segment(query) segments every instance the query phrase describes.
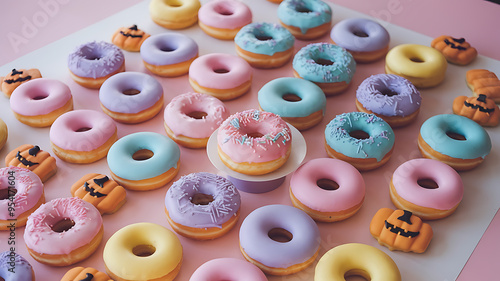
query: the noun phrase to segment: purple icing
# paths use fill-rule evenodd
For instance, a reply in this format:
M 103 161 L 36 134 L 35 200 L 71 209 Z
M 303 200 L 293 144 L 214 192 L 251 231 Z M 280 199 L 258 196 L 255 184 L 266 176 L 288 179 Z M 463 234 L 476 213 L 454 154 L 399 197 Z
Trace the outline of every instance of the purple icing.
M 356 92 L 356 98 L 363 106 L 365 108 L 377 114 L 385 116 L 407 116 L 413 113 L 419 109 L 421 104 L 421 97 L 420 93 L 410 81 L 400 76 L 391 74 L 377 74 L 369 77 L 360 84 Z
M 361 18 L 350 18 L 341 21 L 334 25 L 330 34 L 332 40 L 338 45 L 350 51 L 363 52 L 377 51 L 388 46 L 391 37 L 385 28 L 373 20 Z
M 275 179 L 267 181 L 249 181 L 236 178 L 228 176 L 228 180 L 232 182 L 239 191 L 250 193 L 265 193 L 273 190 L 279 187 L 284 181 L 286 177 L 282 177 Z
M 9 251 L 4 252 L 0 253 L 0 279 L 2 278 L 8 281 L 29 281 L 33 280 L 33 276 L 32 267 L 26 259 L 16 253 Z
M 143 60 L 147 63 L 153 65 L 170 65 L 180 63 L 196 57 L 198 54 L 198 46 L 194 40 L 187 36 L 180 33 L 169 32 L 150 36 L 144 41 L 140 49 L 140 53 Z
M 79 46 L 68 56 L 68 69 L 74 74 L 81 77 L 94 78 L 94 79 L 106 76 L 119 70 L 124 63 L 124 56 L 122 51 L 116 46 L 110 43 L 101 41 L 99 42 L 94 41 Z

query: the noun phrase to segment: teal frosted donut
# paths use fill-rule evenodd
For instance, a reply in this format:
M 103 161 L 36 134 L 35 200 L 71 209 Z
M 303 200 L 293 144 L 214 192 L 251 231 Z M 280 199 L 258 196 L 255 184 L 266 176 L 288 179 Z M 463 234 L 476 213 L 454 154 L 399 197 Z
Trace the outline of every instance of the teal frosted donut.
M 325 130 L 325 147 L 327 152 L 330 157 L 340 159 L 348 162 L 360 170 L 370 170 L 378 167 L 386 163 L 392 154 L 395 137 L 392 128 L 382 119 L 373 114 L 369 114 L 361 112 L 352 112 L 338 115 L 328 124 Z
M 424 157 L 438 160 L 445 163 L 458 170 L 468 170 L 473 168 L 480 164 L 489 153 L 492 147 L 491 140 L 485 129 L 474 121 L 463 116 L 451 114 L 442 114 L 431 117 L 422 124 L 418 140 L 418 146 L 421 152 Z
M 107 159 L 109 168 L 114 179 L 123 186 L 129 189 L 136 190 L 149 190 L 161 187 L 165 185 L 174 178 L 179 169 L 180 160 L 180 150 L 177 144 L 169 138 L 161 134 L 150 132 L 141 132 L 128 135 L 115 142 L 109 151 Z
M 259 105 L 262 110 L 276 114 L 299 130 L 304 130 L 312 127 L 320 122 L 323 118 L 326 105 L 326 98 L 321 88 L 309 81 L 297 78 L 287 77 L 283 77 L 272 80 L 263 86 L 258 93 L 258 99 Z
M 322 36 L 330 31 L 331 27 L 332 11 L 329 5 L 320 0 L 285 0 L 279 5 L 277 13 L 278 13 L 278 17 L 282 25 L 290 31 L 297 39 L 306 40 L 314 39 Z
M 293 65 L 294 76 L 300 78 L 311 81 L 315 83 L 322 88 L 323 92 L 327 95 L 332 95 L 340 93 L 346 89 L 351 81 L 356 69 L 356 64 L 351 54 L 343 48 L 336 45 L 325 43 L 313 43 L 304 47 L 294 56 Z

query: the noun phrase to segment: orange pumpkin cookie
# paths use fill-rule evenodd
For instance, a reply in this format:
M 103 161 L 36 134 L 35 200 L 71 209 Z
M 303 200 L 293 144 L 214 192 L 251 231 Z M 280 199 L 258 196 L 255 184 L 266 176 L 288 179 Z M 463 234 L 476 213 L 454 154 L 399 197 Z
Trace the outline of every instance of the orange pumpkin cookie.
M 463 38 L 455 38 L 447 35 L 443 35 L 436 38 L 431 42 L 431 46 L 439 51 L 444 55 L 448 62 L 459 65 L 466 65 L 472 62 L 477 56 L 477 50 L 473 47 Z
M 117 211 L 126 201 L 126 193 L 125 189 L 113 180 L 108 178 L 106 175 L 94 173 L 91 173 L 84 176 L 71 186 L 71 192 L 72 196 L 81 198 L 95 206 L 101 214 L 111 214 Z
M 96 269 L 89 267 L 86 268 L 82 267 L 75 267 L 66 272 L 66 274 L 62 277 L 61 281 L 112 281 L 112 280 L 109 276 L 104 273 L 99 271 Z
M 1 89 L 4 94 L 8 97 L 10 97 L 13 91 L 20 85 L 25 82 L 29 81 L 33 79 L 40 78 L 42 77 L 40 71 L 37 69 L 22 69 L 18 70 L 14 69 L 5 77 L 0 77 Z
M 474 94 L 474 96 L 478 96 L 482 94 L 495 101 L 496 103 L 500 103 L 500 81 L 494 72 L 484 69 L 475 69 L 467 71 L 466 76 L 466 80 L 467 84 Z
M 472 97 L 460 96 L 454 99 L 452 110 L 453 109 L 453 113 L 466 117 L 475 121 L 479 124 L 483 126 L 497 126 L 499 122 L 500 118 L 500 110 L 493 100 L 489 98 L 482 94 L 477 97 Z
M 391 251 L 396 250 L 407 252 L 423 253 L 427 248 L 433 236 L 433 231 L 430 225 L 422 222 L 420 218 L 412 214 L 412 212 L 405 210 L 394 210 L 387 208 L 381 208 L 374 216 L 370 224 L 370 232 L 374 238 L 376 238 L 381 245 L 388 247 Z
M 117 30 L 113 35 L 111 40 L 113 44 L 122 49 L 127 51 L 134 52 L 139 52 L 142 44 L 150 35 L 139 29 L 138 29 L 137 25 L 134 25 L 130 27 L 122 27 Z
M 43 150 L 42 151 L 38 145 L 25 144 L 20 146 L 13 150 L 6 156 L 5 161 L 6 166 L 15 166 L 29 169 L 33 172 L 38 175 L 42 182 L 45 182 L 57 172 L 56 159 L 47 152 Z

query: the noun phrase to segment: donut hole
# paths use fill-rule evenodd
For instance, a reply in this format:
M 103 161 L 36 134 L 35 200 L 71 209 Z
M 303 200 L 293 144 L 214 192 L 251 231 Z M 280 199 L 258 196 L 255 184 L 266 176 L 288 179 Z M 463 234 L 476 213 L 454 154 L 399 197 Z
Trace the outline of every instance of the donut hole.
M 214 199 L 212 195 L 200 193 L 197 193 L 193 195 L 190 201 L 194 204 L 197 205 L 207 205 L 212 202 L 214 201 Z
M 183 5 L 182 1 L 176 0 L 166 0 L 165 3 L 167 5 L 171 7 L 181 7 Z
M 399 93 L 389 88 L 382 88 L 384 89 L 379 89 L 380 94 L 386 96 L 390 97 L 394 96 L 399 95 Z
M 155 247 L 151 245 L 142 244 L 136 246 L 132 249 L 132 253 L 136 256 L 141 257 L 147 257 L 152 255 L 155 253 L 156 249 Z
M 260 138 L 264 136 L 265 135 L 259 132 L 249 132 L 251 133 L 247 133 L 246 135 L 251 138 Z
M 77 129 L 73 131 L 78 132 L 85 132 L 91 130 L 91 128 L 89 127 L 79 127 L 81 128 L 77 128 Z
M 154 155 L 154 154 L 151 150 L 145 149 L 141 149 L 137 151 L 132 155 L 132 158 L 137 161 L 142 161 L 147 160 L 153 157 Z
M 1 277 L 0 276 L 0 281 L 5 281 L 5 279 Z
M 418 185 L 426 189 L 436 189 L 440 186 L 433 180 L 428 178 L 421 178 L 423 179 L 418 179 L 417 182 Z
M 127 89 L 121 92 L 124 93 L 122 94 L 129 96 L 137 95 L 137 94 L 141 93 L 141 91 L 136 89 Z
M 295 11 L 299 13 L 309 13 L 314 12 L 311 9 L 304 5 L 298 5 L 295 7 Z
M 364 280 L 362 281 L 367 281 L 371 280 L 370 275 L 365 271 L 361 269 L 350 269 L 352 270 L 348 270 L 344 275 L 344 279 L 347 281 L 359 281 Z
M 301 98 L 297 95 L 293 93 L 286 93 L 282 96 L 283 100 L 290 102 L 298 102 L 302 100 L 302 98 Z
M 328 59 L 322 58 L 318 58 L 314 60 L 316 64 L 324 66 L 329 66 L 334 64 L 334 62 Z
M 293 234 L 285 229 L 281 228 L 272 228 L 268 233 L 268 237 L 272 240 L 277 242 L 284 243 L 290 242 L 293 238 Z
M 369 139 L 370 137 L 370 135 L 364 131 L 362 130 L 356 130 L 349 132 L 349 135 L 354 138 L 360 140 Z
M 8 197 L 15 196 L 17 193 L 17 189 L 13 188 L 8 188 L 4 189 L 0 189 L 0 200 L 5 200 L 10 198 Z
M 191 118 L 196 119 L 203 119 L 207 116 L 209 115 L 205 112 L 201 111 L 193 111 L 186 114 L 186 115 Z
M 49 95 L 48 93 L 42 92 L 38 92 L 34 94 L 31 98 L 33 100 L 42 100 L 48 97 Z
M 75 224 L 75 222 L 69 218 L 62 218 L 62 219 L 58 221 L 51 226 L 52 231 L 59 233 L 65 232 L 71 229 Z
M 214 10 L 215 12 L 221 15 L 225 16 L 229 16 L 234 14 L 234 10 L 231 9 L 231 7 L 223 6 L 224 5 L 219 5 L 214 8 Z
M 351 33 L 354 35 L 358 37 L 365 38 L 370 36 L 365 32 L 361 30 L 355 30 Z
M 218 68 L 213 70 L 215 72 L 213 73 L 222 74 L 229 73 L 230 71 L 228 69 L 222 68 Z
M 421 63 L 425 62 L 425 60 L 419 57 L 410 57 L 410 59 L 409 57 L 410 61 L 417 63 Z
M 459 133 L 453 132 L 454 131 L 449 131 L 445 133 L 447 134 L 446 135 L 452 139 L 460 141 L 464 141 L 467 140 L 466 137 Z
M 336 182 L 330 179 L 318 179 L 316 183 L 319 188 L 330 191 L 336 190 L 339 188 L 339 184 Z
M 274 39 L 272 35 L 266 33 L 261 31 L 262 32 L 258 32 L 253 34 L 257 40 L 262 41 L 266 41 Z

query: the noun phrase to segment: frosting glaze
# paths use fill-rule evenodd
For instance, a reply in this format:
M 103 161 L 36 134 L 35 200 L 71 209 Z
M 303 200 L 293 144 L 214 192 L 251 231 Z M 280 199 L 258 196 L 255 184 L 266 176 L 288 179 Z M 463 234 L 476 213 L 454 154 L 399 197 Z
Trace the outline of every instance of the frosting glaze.
M 338 45 L 350 51 L 359 52 L 367 52 L 376 51 L 387 47 L 390 40 L 390 36 L 386 29 L 378 23 L 370 19 L 358 18 L 349 18 L 341 21 L 334 25 L 330 34 L 332 40 Z M 364 37 L 357 35 L 359 33 L 368 35 Z
M 269 267 L 276 268 L 287 268 L 294 265 L 306 262 L 318 252 L 320 239 L 318 225 L 304 212 L 291 206 L 285 205 L 266 205 L 251 212 L 244 220 L 240 228 L 239 237 L 241 250 L 245 252 L 247 256 Z M 268 232 L 274 228 L 280 228 L 284 229 L 292 234 L 293 238 L 289 241 L 285 243 L 275 241 L 270 238 Z
M 146 39 L 141 46 L 140 53 L 143 60 L 147 63 L 153 65 L 171 65 L 187 61 L 194 58 L 198 55 L 198 45 L 194 40 L 184 34 L 173 32 L 169 32 L 153 35 Z
M 454 158 L 465 159 L 474 159 L 479 157 L 483 158 L 490 153 L 492 147 L 491 140 L 486 130 L 474 121 L 463 116 L 451 114 L 440 114 L 432 117 L 426 120 L 422 125 L 420 129 L 420 135 L 427 144 L 436 151 L 440 153 Z M 447 135 L 449 131 L 464 136 L 467 140 L 457 140 L 452 138 Z
M 17 190 L 12 201 L 7 198 L 0 200 L 0 220 L 5 220 L 16 219 L 22 214 L 33 208 L 37 204 L 44 193 L 43 184 L 39 177 L 33 172 L 25 168 L 15 167 L 0 168 L 0 191 L 4 191 L 7 196 L 9 188 Z M 8 211 L 10 207 L 11 202 L 15 203 L 14 211 L 10 212 Z M 9 216 L 12 212 L 13 216 Z
M 136 72 L 126 72 L 116 74 L 107 79 L 102 85 L 99 91 L 99 97 L 101 104 L 109 110 L 116 112 L 130 114 L 138 113 L 152 107 L 161 99 L 163 99 L 163 89 L 160 83 L 153 77 L 144 73 Z M 136 90 L 140 93 L 131 95 L 123 94 L 128 90 Z
M 35 280 L 35 278 L 32 267 L 28 261 L 20 255 L 14 252 L 8 251 L 0 253 L 0 279 L 7 281 L 28 281 Z
M 392 74 L 377 74 L 366 78 L 359 86 L 356 92 L 356 98 L 363 106 L 365 108 L 376 114 L 379 114 L 385 116 L 407 116 L 419 110 L 422 99 L 420 93 L 410 81 L 400 76 Z
M 66 255 L 74 250 L 90 243 L 95 236 L 99 233 L 102 227 L 102 218 L 100 212 L 91 204 L 79 198 L 73 197 L 67 198 L 57 198 L 42 205 L 34 212 L 29 216 L 24 235 L 24 240 L 28 248 L 38 253 L 52 255 Z M 75 223 L 69 230 L 61 232 L 56 232 L 52 230 L 51 226 L 66 218 L 71 220 Z
M 215 0 L 202 5 L 198 12 L 198 16 L 199 22 L 211 27 L 223 29 L 238 29 L 252 22 L 252 13 L 248 6 L 242 2 L 233 0 Z
M 259 163 L 271 161 L 280 158 L 284 156 L 291 145 L 291 133 L 287 124 L 278 116 L 272 113 L 258 110 L 247 110 L 232 115 L 225 120 L 218 129 L 217 139 L 219 148 L 235 162 L 240 163 L 248 162 L 249 163 Z M 252 133 L 259 133 L 263 136 L 257 137 L 248 136 Z
M 244 281 L 266 281 L 268 280 L 264 273 L 256 266 L 249 262 L 240 259 L 232 258 L 218 258 L 206 262 L 196 269 L 188 281 L 219 281 L 223 280 Z
M 206 94 L 194 93 L 186 93 L 174 97 L 166 107 L 164 113 L 164 122 L 171 130 L 176 135 L 181 135 L 193 138 L 208 138 L 220 125 L 229 115 L 229 113 L 224 104 L 218 99 Z M 187 115 L 193 112 L 203 112 L 207 114 L 204 118 L 198 119 L 189 116 Z
M 102 41 L 94 41 L 78 46 L 68 57 L 68 69 L 74 74 L 81 77 L 94 78 L 94 79 L 106 76 L 118 71 L 124 63 L 124 54 L 116 45 Z
M 149 9 L 150 15 L 153 21 L 164 28 L 173 29 L 180 29 L 188 27 L 196 23 L 198 19 L 198 12 L 201 6 L 200 0 L 177 0 L 173 1 L 157 0 L 153 0 L 150 2 Z
M 299 50 L 295 55 L 293 61 L 293 69 L 299 74 L 301 78 L 314 82 L 341 82 L 343 81 L 349 84 L 356 70 L 356 64 L 351 54 L 341 47 L 332 44 L 324 43 L 312 43 Z M 326 65 L 319 63 L 321 60 L 326 60 L 334 63 L 330 65 Z
M 392 183 L 395 190 L 400 197 L 416 205 L 439 210 L 448 210 L 460 203 L 463 197 L 464 189 L 461 177 L 455 170 L 448 165 L 437 160 L 429 159 L 412 159 L 400 165 L 394 172 L 392 178 Z M 418 180 L 429 179 L 435 182 L 439 188 L 424 188 L 418 184 Z
M 319 0 L 286 0 L 281 2 L 277 11 L 279 20 L 287 25 L 298 27 L 304 35 L 309 29 L 331 22 L 332 15 L 332 11 L 329 5 Z
M 347 156 L 355 158 L 375 158 L 379 161 L 391 150 L 394 144 L 394 133 L 391 127 L 383 120 L 373 114 L 369 114 L 361 112 L 352 112 L 338 115 L 326 126 L 325 133 L 326 143 L 333 149 Z M 365 139 L 360 139 L 350 136 L 350 133 L 357 130 L 361 130 L 367 133 L 371 136 Z
M 287 29 L 278 24 L 263 22 L 265 23 L 252 23 L 245 26 L 239 31 L 234 39 L 235 44 L 242 49 L 251 53 L 262 54 L 270 56 L 274 55 L 276 53 L 286 51 L 293 47 L 295 39 Z M 259 40 L 259 38 L 266 38 L 263 40 Z
M 110 170 L 116 175 L 122 178 L 130 180 L 142 180 L 152 178 L 160 175 L 173 168 L 177 169 L 180 156 L 180 149 L 176 143 L 166 136 L 151 132 L 140 132 L 127 135 L 115 142 L 109 150 L 107 159 Z M 134 160 L 132 155 L 140 150 L 150 150 L 154 155 L 148 159 L 140 161 Z
M 213 227 L 222 228 L 222 224 L 238 214 L 240 207 L 241 201 L 239 193 L 231 182 L 225 178 L 211 173 L 199 172 L 201 173 L 193 173 L 183 176 L 171 185 L 166 194 L 165 199 L 165 206 L 171 219 L 176 223 L 189 227 L 200 228 L 209 228 Z M 196 194 L 205 194 L 213 197 L 213 201 L 205 205 L 201 204 L 196 204 L 191 201 Z

